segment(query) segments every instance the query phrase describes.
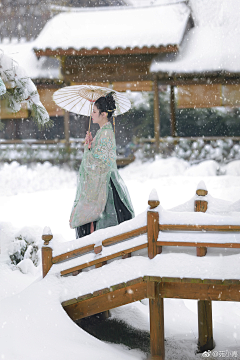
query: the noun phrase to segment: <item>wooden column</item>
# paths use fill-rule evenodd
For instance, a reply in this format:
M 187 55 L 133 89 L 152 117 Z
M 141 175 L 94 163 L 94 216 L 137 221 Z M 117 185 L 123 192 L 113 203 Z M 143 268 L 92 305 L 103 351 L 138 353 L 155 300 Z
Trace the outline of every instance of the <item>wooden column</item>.
M 212 318 L 212 306 L 211 301 L 203 300 L 198 300 L 198 347 L 200 352 L 208 351 L 213 349 L 213 339 Z M 205 200 L 195 200 L 194 207 L 195 212 L 207 212 L 208 202 Z M 207 247 L 197 247 L 197 256 L 201 257 L 206 255 L 207 251 Z M 196 191 L 197 196 L 205 197 L 209 192 L 205 189 L 198 188 Z
M 170 110 L 171 128 L 171 133 L 172 137 L 175 137 L 176 135 L 176 121 L 175 104 L 175 99 L 174 90 L 174 86 L 171 85 L 170 90 Z
M 164 308 L 163 299 L 160 295 L 160 283 L 153 283 L 155 294 L 149 298 L 150 321 L 150 338 L 151 360 L 165 360 L 164 334 Z
M 157 247 L 157 242 L 159 231 L 159 214 L 158 212 L 148 211 L 147 214 L 147 225 L 148 245 L 148 256 L 151 260 L 153 258 L 159 253 Z M 150 209 L 153 209 L 157 207 L 160 203 L 160 201 L 156 200 L 149 200 L 148 203 L 150 205 Z
M 158 82 L 156 78 L 154 81 L 154 120 L 154 132 L 155 144 L 156 152 L 159 152 L 160 134 L 160 123 L 159 104 L 159 97 L 158 86 Z
M 43 278 L 44 278 L 52 266 L 52 248 L 48 246 L 53 237 L 53 235 L 49 234 L 43 234 L 42 236 L 42 240 L 44 240 L 44 244 L 42 248 L 42 264 Z
M 69 138 L 70 140 L 69 127 L 69 113 L 68 111 L 64 111 L 64 126 L 65 142 L 66 148 L 69 149 L 70 143 Z
M 208 202 L 204 200 L 200 199 L 202 200 L 195 200 L 194 207 L 194 211 L 197 212 L 206 212 L 207 210 Z M 197 256 L 205 256 L 207 252 L 207 248 L 205 247 L 197 247 L 196 252 L 197 250 Z M 196 192 L 197 195 L 202 197 L 207 195 L 208 193 L 208 191 L 203 189 L 197 189 Z
M 214 348 L 213 341 L 212 317 L 212 306 L 211 301 L 202 300 L 198 300 L 198 347 L 200 352 L 211 350 Z

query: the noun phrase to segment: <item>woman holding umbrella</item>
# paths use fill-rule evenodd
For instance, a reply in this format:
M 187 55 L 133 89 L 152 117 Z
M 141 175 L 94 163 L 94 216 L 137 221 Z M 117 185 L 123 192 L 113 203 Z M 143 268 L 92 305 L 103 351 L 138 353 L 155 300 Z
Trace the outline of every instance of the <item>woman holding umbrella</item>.
M 78 238 L 89 234 L 96 230 L 113 226 L 130 219 L 134 217 L 134 212 L 130 197 L 127 188 L 118 172 L 116 162 L 116 148 L 115 137 L 110 120 L 116 110 L 116 103 L 113 96 L 114 92 L 109 92 L 108 88 L 108 94 L 99 98 L 95 101 L 91 115 L 93 123 L 97 123 L 100 127 L 94 139 L 88 130 L 85 140 L 83 159 L 79 170 L 77 190 L 75 199 L 70 219 L 70 227 L 76 229 L 76 237 Z

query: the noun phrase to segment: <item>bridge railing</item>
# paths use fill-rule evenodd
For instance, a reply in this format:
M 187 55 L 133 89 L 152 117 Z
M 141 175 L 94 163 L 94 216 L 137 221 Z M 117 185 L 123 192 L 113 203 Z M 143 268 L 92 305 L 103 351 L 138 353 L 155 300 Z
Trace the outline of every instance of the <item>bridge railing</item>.
M 60 273 L 62 277 L 70 274 L 76 275 L 84 269 L 94 266 L 97 268 L 107 264 L 108 261 L 121 257 L 124 259 L 143 249 L 147 249 L 149 259 L 151 259 L 162 252 L 162 246 L 169 246 L 196 247 L 196 256 L 205 256 L 207 252 L 207 248 L 240 248 L 240 236 L 239 241 L 234 234 L 240 232 L 240 216 L 237 225 L 228 220 L 223 224 L 217 225 L 219 215 L 205 215 L 201 216 L 201 224 L 199 224 L 199 214 L 192 214 L 190 223 L 182 223 L 184 218 L 179 215 L 184 213 L 172 212 L 176 222 L 180 219 L 179 223 L 163 223 L 166 218 L 162 220 L 161 215 L 162 209 L 156 192 L 153 191 L 148 202 L 149 206 L 147 213 L 147 223 L 145 222 L 142 227 L 110 237 L 104 239 L 100 241 L 93 242 L 78 248 L 53 256 L 53 250 L 49 244 L 53 237 L 51 233 L 47 228 L 41 238 L 45 241 L 42 250 L 42 258 L 43 278 L 51 269 L 51 272 Z M 197 189 L 193 206 L 195 212 L 206 212 L 208 207 L 207 195 L 208 193 L 202 181 Z M 227 233 L 228 237 L 226 242 L 218 241 L 210 235 L 209 241 L 202 241 L 202 235 L 207 233 L 212 234 L 219 234 Z M 187 232 L 193 239 L 193 241 L 186 241 L 186 236 Z M 199 232 L 198 240 L 196 240 L 195 232 Z M 214 225 L 208 222 L 214 219 Z M 206 224 L 203 223 L 206 218 Z M 234 235 L 231 238 L 230 234 Z M 184 234 L 184 239 L 181 238 Z

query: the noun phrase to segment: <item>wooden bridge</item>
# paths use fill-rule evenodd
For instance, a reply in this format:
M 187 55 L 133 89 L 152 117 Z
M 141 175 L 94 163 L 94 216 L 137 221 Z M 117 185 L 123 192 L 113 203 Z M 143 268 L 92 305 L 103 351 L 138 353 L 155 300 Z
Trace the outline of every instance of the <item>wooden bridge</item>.
M 79 297 L 69 299 L 61 303 L 66 312 L 74 321 L 130 303 L 148 298 L 150 310 L 150 337 L 151 359 L 165 360 L 164 339 L 164 298 L 198 299 L 198 346 L 200 353 L 214 348 L 212 320 L 212 301 L 240 301 L 240 279 L 227 279 L 223 280 L 215 279 L 149 276 L 147 275 L 140 277 L 108 287 L 97 290 Z M 76 275 L 84 269 L 94 266 L 98 268 L 106 265 L 108 261 L 120 257 L 124 259 L 145 248 L 148 252 L 148 257 L 152 259 L 162 252 L 162 246 L 196 247 L 196 256 L 206 256 L 208 247 L 221 248 L 240 248 L 240 242 L 233 241 L 230 236 L 240 232 L 240 219 L 238 225 L 226 224 L 222 225 L 171 224 L 163 224 L 159 219 L 158 200 L 149 200 L 149 209 L 147 213 L 147 225 L 116 236 L 104 239 L 100 245 L 94 243 L 54 256 L 52 248 L 48 245 L 53 236 L 45 233 L 42 237 L 45 243 L 42 249 L 43 277 L 49 272 L 60 272 L 60 276 Z M 229 233 L 227 243 L 216 242 L 214 238 L 208 242 L 192 242 L 180 240 L 162 240 L 163 234 L 170 234 L 175 237 L 193 231 L 202 233 L 217 234 Z M 208 204 L 205 198 L 207 191 L 198 188 L 194 206 L 195 212 L 206 212 Z M 81 261 L 85 255 L 93 252 L 99 255 L 90 261 Z M 71 262 L 74 257 L 77 257 L 79 264 L 72 266 Z M 103 247 L 113 250 L 106 253 L 102 252 Z M 121 250 L 115 248 L 121 242 Z M 62 266 L 63 270 L 59 270 L 58 266 Z

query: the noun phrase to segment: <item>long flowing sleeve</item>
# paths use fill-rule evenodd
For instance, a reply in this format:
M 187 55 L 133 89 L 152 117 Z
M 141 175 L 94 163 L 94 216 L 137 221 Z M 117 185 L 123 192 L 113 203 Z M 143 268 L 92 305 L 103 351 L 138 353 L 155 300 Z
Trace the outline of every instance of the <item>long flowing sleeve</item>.
M 107 201 L 108 193 L 108 183 L 112 172 L 116 167 L 116 147 L 114 134 L 111 128 L 106 126 L 104 129 L 100 129 L 97 134 L 92 145 L 92 149 L 89 151 L 87 144 L 84 148 L 84 156 L 79 170 L 77 191 L 70 219 L 70 227 L 74 228 L 99 219 L 104 210 Z

